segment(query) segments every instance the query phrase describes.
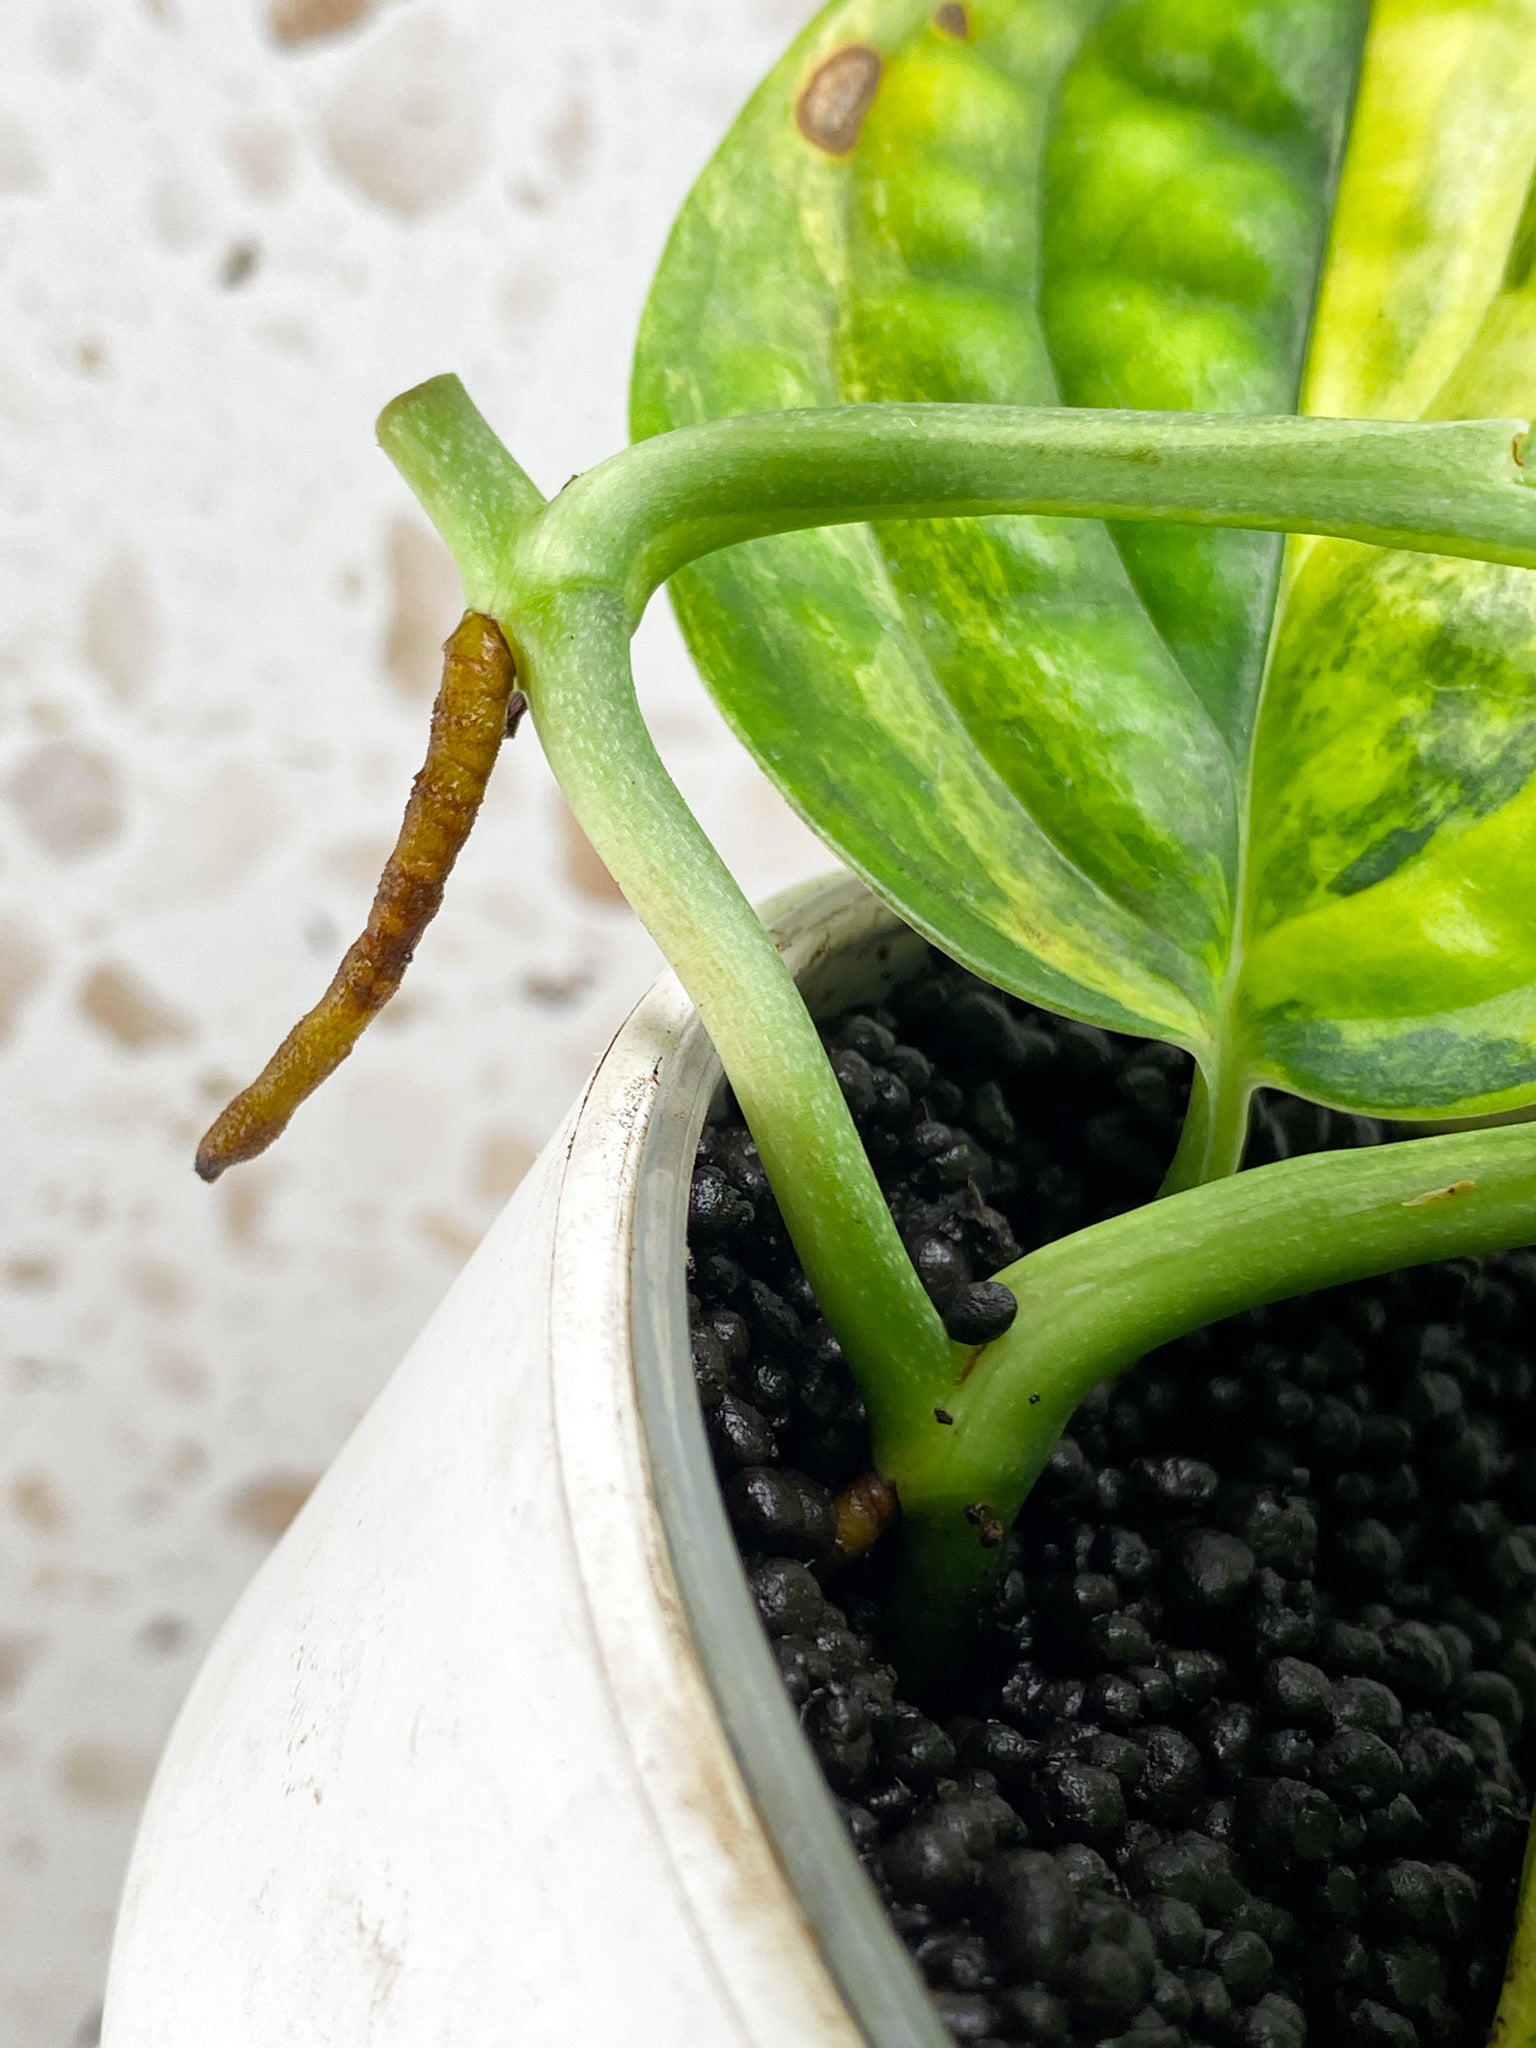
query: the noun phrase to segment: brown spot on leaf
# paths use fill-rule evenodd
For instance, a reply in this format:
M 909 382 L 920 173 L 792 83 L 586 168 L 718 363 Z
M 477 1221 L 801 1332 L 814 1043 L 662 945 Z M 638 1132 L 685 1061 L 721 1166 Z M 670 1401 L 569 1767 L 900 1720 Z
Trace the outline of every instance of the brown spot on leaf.
M 87 587 L 84 600 L 84 650 L 87 660 L 98 670 L 119 699 L 128 703 L 141 695 L 152 677 L 158 654 L 158 624 L 147 572 L 137 555 L 126 549 L 107 562 Z
M 28 928 L 13 918 L 0 917 L 0 1043 L 10 1035 L 25 1004 L 42 979 L 46 958 L 42 945 Z
M 559 799 L 559 825 L 565 871 L 574 888 L 590 901 L 612 904 L 625 902 L 623 892 L 606 867 L 564 799 Z
M 459 576 L 448 550 L 434 533 L 412 518 L 401 516 L 392 521 L 387 538 L 387 563 L 390 582 L 391 608 L 384 649 L 385 670 L 404 695 L 413 701 L 430 700 L 438 688 L 443 664 L 443 642 L 459 620 L 463 606 Z
M 358 23 L 374 10 L 377 0 L 272 0 L 269 20 L 272 37 L 280 44 L 289 46 L 335 34 Z
M 863 122 L 878 90 L 884 64 L 878 52 L 865 44 L 847 45 L 823 61 L 802 90 L 796 106 L 797 126 L 808 141 L 831 156 L 850 155 L 858 141 Z
M 313 1490 L 316 1481 L 314 1477 L 274 1472 L 251 1481 L 231 1498 L 226 1511 L 228 1520 L 235 1526 L 268 1542 L 274 1542 L 283 1534 Z
M 7 792 L 28 831 L 48 852 L 59 858 L 71 859 L 89 852 L 117 837 L 123 826 L 123 808 L 117 771 L 109 757 L 62 740 L 44 743 L 20 763 L 7 783 Z
M 946 0 L 935 10 L 934 25 L 944 34 L 963 40 L 969 37 L 971 30 L 971 22 L 968 8 L 959 0 Z
M 185 1040 L 191 1033 L 186 1018 L 166 1004 L 127 968 L 106 964 L 92 971 L 81 984 L 77 999 L 81 1012 L 105 1034 L 127 1050 L 140 1051 Z
M 61 1760 L 60 1777 L 64 1789 L 81 1803 L 94 1806 L 126 1805 L 138 1801 L 147 1789 L 158 1757 L 153 1748 L 106 1741 L 81 1741 L 70 1746 Z

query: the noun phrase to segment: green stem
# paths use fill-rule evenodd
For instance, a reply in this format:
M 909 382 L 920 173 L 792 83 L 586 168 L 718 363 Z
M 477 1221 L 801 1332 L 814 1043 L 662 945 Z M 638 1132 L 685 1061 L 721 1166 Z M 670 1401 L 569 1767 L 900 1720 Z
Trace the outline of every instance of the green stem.
M 757 1144 L 788 1228 L 829 1323 L 837 1331 L 866 1397 L 876 1441 L 893 1441 L 907 1416 L 947 1374 L 950 1348 L 939 1319 L 909 1260 L 805 1004 L 770 937 L 666 774 L 638 709 L 629 675 L 629 622 L 616 593 L 588 590 L 529 593 L 505 624 L 545 753 L 567 799 L 638 915 L 656 937 L 705 1022 Z
M 511 534 L 545 506 L 544 497 L 489 426 L 456 376 L 443 374 L 398 396 L 383 410 L 376 424 L 377 439 L 413 490 L 452 553 L 464 583 L 467 603 L 473 610 L 489 610 Z
M 1214 1080 L 1208 1079 L 1205 1067 L 1197 1065 L 1178 1146 L 1160 1192 L 1167 1196 L 1238 1172 L 1248 1130 L 1251 1087 L 1229 1061 L 1216 1064 Z
M 571 482 L 524 537 L 502 591 L 510 610 L 531 582 L 583 580 L 623 589 L 634 619 L 667 576 L 694 559 L 745 540 L 805 528 L 877 519 L 1022 513 L 1173 522 L 1331 535 L 1380 545 L 1536 567 L 1536 498 L 1511 450 L 1523 421 L 1401 423 L 881 403 L 744 416 L 671 432 L 623 451 Z
M 1252 1307 L 1433 1260 L 1502 1251 L 1536 1240 L 1536 1147 L 1527 1128 L 1507 1126 L 1290 1160 L 1188 1190 L 1041 1247 L 1000 1274 L 1019 1299 L 1013 1329 L 977 1355 L 964 1380 L 943 1401 L 951 1425 L 928 1427 L 922 1446 L 887 1473 L 900 1493 L 915 1582 L 953 1598 L 985 1581 L 989 1561 L 963 1511 L 983 1500 L 1005 1524 L 1014 1516 L 1078 1403 L 1093 1387 L 1174 1338 Z
M 380 434 L 463 566 L 471 601 L 494 613 L 512 648 L 542 742 L 578 819 L 697 1003 L 751 1126 L 807 1274 L 849 1357 L 868 1406 L 881 1470 L 920 1473 L 934 1405 L 954 1379 L 953 1353 L 903 1250 L 818 1039 L 774 947 L 665 773 L 636 707 L 626 644 L 655 588 L 688 560 L 757 536 L 860 519 L 1036 513 L 1177 521 L 1325 534 L 1536 567 L 1536 500 L 1512 451 L 1524 422 L 1399 424 L 910 405 L 850 406 L 729 419 L 655 438 L 598 465 L 544 506 L 453 380 L 435 380 L 391 406 Z M 987 1449 L 980 1463 L 1013 1485 L 1020 1464 L 1008 1437 L 987 1424 L 954 1437 Z M 1000 1376 L 990 1353 L 965 1391 L 974 1400 Z M 1176 1274 L 1178 1299 L 1205 1300 L 1188 1274 Z M 1211 1142 L 1233 1142 L 1220 1113 Z M 1157 1273 L 1142 1270 L 1139 1285 L 1155 1292 Z

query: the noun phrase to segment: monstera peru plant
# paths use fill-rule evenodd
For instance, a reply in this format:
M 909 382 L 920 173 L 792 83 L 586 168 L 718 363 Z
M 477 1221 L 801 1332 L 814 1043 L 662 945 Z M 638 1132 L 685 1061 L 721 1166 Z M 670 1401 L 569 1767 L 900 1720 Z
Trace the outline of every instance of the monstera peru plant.
M 757 1144 L 794 1244 L 864 1396 L 879 1482 L 899 1506 L 903 1626 L 915 1656 L 934 1653 L 984 1586 L 996 1547 L 1084 1392 L 1167 1340 L 1248 1307 L 1397 1267 L 1536 1240 L 1536 1136 L 1494 1117 L 1536 1102 L 1536 503 L 1524 457 L 1536 385 L 1536 6 L 1483 0 L 835 0 L 754 96 L 677 221 L 642 327 L 632 396 L 635 445 L 544 500 L 451 377 L 420 386 L 386 408 L 380 438 L 456 555 L 471 609 L 450 644 L 431 752 L 370 924 L 325 1000 L 208 1136 L 198 1163 L 208 1177 L 267 1144 L 395 984 L 470 820 L 501 736 L 525 707 L 572 808 L 699 1006 Z M 702 674 L 740 738 L 817 833 L 912 926 L 995 987 L 1106 1030 L 1161 1039 L 1193 1055 L 1196 1082 L 1163 1200 L 1040 1248 L 997 1275 L 995 1333 L 946 1326 L 910 1264 L 814 1026 L 770 941 L 668 779 L 635 705 L 627 642 L 663 582 Z M 1478 1126 L 1238 1173 L 1252 1096 L 1262 1086 L 1377 1117 Z

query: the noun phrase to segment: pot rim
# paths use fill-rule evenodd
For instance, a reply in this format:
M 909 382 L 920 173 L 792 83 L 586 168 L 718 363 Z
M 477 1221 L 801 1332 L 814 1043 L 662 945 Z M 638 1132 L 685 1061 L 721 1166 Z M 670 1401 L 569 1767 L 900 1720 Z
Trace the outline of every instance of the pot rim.
M 660 1070 L 635 1193 L 630 1259 L 629 1320 L 638 1407 L 654 1498 L 698 1659 L 740 1769 L 827 1967 L 872 2048 L 954 2048 L 928 2000 L 922 1980 L 858 1859 L 845 1825 L 790 1703 L 757 1613 L 715 1476 L 690 1363 L 684 1267 L 688 1196 L 698 1138 L 724 1076 L 698 1015 L 692 1010 Z M 926 944 L 854 877 L 843 875 L 819 880 L 774 898 L 762 911 L 814 1014 L 879 999 L 917 967 Z M 631 1021 L 640 1027 L 649 1003 L 676 1000 L 667 976 Z
M 752 1604 L 711 1469 L 687 1348 L 683 1229 L 694 1149 L 720 1069 L 676 977 L 663 973 L 620 1031 L 561 1127 L 220 1629 L 176 1718 L 137 1833 L 109 1969 L 102 2039 L 117 2048 L 155 2048 L 170 2039 L 270 2048 L 309 2038 L 393 2048 L 510 2038 L 560 2043 L 600 2021 L 657 2048 L 726 2041 L 745 2048 L 952 2048 L 854 1852 L 790 1706 Z M 887 987 L 922 944 L 845 875 L 778 902 L 776 936 L 815 1008 L 871 997 Z M 594 1921 L 593 1870 L 622 1871 Z

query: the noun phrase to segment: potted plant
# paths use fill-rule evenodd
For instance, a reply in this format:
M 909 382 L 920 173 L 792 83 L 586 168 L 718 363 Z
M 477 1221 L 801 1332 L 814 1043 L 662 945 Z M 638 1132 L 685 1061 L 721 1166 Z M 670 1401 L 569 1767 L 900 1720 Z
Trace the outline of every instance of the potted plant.
M 1536 1147 L 1501 1115 L 1536 1101 L 1528 899 L 1519 882 L 1536 726 L 1528 701 L 1536 506 L 1526 481 L 1531 29 L 1487 8 L 1155 5 L 840 0 L 814 22 L 751 103 L 678 221 L 640 338 L 633 446 L 545 502 L 451 378 L 395 400 L 380 437 L 457 556 L 470 610 L 450 642 L 430 751 L 369 925 L 322 1003 L 204 1140 L 207 1176 L 268 1144 L 396 984 L 465 832 L 504 731 L 531 717 L 576 815 L 678 972 L 634 1019 L 559 1141 L 239 1612 L 174 1741 L 131 1882 L 106 2038 L 211 2038 L 478 2039 L 516 2003 L 516 2039 L 553 2040 L 583 2015 L 639 2011 L 643 2039 L 934 2040 L 937 2023 L 819 1793 L 724 1541 L 683 1360 L 682 1192 L 720 1059 L 751 1134 L 750 1169 L 857 1387 L 872 1469 L 819 1507 L 828 1551 L 889 1555 L 889 1644 L 909 1685 L 932 1704 L 994 1591 L 1007 1533 L 1083 1398 L 1151 1350 L 1267 1302 L 1533 1239 Z M 1491 2021 L 1496 1983 L 1460 1958 L 1483 1903 L 1504 1947 L 1514 1876 L 1420 1856 L 1410 1795 L 1354 1782 L 1376 1751 L 1436 1731 L 1509 1790 L 1514 1680 L 1456 1699 L 1485 1755 L 1363 1664 L 1269 1654 L 1264 1742 L 1204 1726 L 1202 1763 L 1152 1653 L 1150 1606 L 1086 1551 L 1044 1569 L 1055 1598 L 1146 1638 L 1096 1721 L 1020 1685 L 1017 1830 L 961 1812 L 998 1796 L 996 1771 L 931 1796 L 952 1817 L 871 1856 L 892 1897 L 927 1911 L 946 1827 L 993 1832 L 959 1856 L 951 1904 L 1006 1954 L 1012 2000 L 942 2003 L 962 2039 L 1212 2038 L 1302 2048 L 1302 2005 L 1265 1985 L 1298 1915 L 1226 1881 L 1271 1859 L 1292 1891 L 1343 1844 L 1367 1880 L 1326 1896 L 1341 1938 L 1320 2007 L 1351 2041 L 1459 2040 Z M 1047 1241 L 979 1283 L 918 1272 L 865 1147 L 877 1119 L 857 1068 L 830 1062 L 811 1016 L 883 999 L 914 966 L 915 932 L 1016 1002 L 1187 1054 L 1194 1080 L 1161 1199 Z M 880 900 L 833 887 L 772 932 L 746 906 L 667 779 L 633 703 L 627 638 L 665 580 L 704 676 L 768 772 Z M 1460 1128 L 1238 1171 L 1257 1088 L 1365 1115 Z M 1214 1467 L 1167 1480 L 1167 1569 L 1251 1582 L 1260 1562 Z M 1071 1820 L 1028 1789 L 1043 1770 L 1132 1787 L 1141 1820 Z M 1235 1789 L 1198 1809 L 1144 1789 L 1186 1755 Z M 1357 1513 L 1359 1558 L 1395 1598 L 1403 1548 L 1385 1521 Z M 1427 1437 L 1459 1415 L 1456 1374 L 1426 1368 Z M 1494 1494 L 1455 1540 L 1520 1545 Z M 575 1908 L 620 1840 L 630 1857 L 590 1925 Z M 1530 1995 L 1522 1934 L 1498 2026 L 1521 2029 Z M 919 1107 L 977 1202 L 964 1131 Z M 497 1635 L 497 1605 L 542 1559 L 547 1575 Z M 235 1877 L 210 1881 L 212 1846 L 236 1816 Z M 1296 1465 L 1258 1490 L 1295 1521 Z M 742 1202 L 740 1175 L 705 1179 L 704 1208 Z M 1199 1708 L 1248 1709 L 1212 1677 Z M 163 1928 L 196 1925 L 167 1971 Z

